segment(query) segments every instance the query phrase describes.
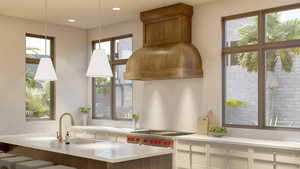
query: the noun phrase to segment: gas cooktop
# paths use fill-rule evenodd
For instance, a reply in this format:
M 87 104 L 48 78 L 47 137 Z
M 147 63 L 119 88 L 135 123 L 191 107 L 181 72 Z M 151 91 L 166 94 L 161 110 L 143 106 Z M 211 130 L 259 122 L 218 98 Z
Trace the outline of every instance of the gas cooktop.
M 195 133 L 187 132 L 178 131 L 166 130 L 155 130 L 147 129 L 145 130 L 140 130 L 134 131 L 131 133 L 142 134 L 156 135 L 163 136 L 177 136 L 186 135 L 193 134 Z
M 156 146 L 164 147 L 168 147 L 173 148 L 174 142 L 174 138 L 175 136 L 179 136 L 192 134 L 194 133 L 188 132 L 175 131 L 167 130 L 157 130 L 146 129 L 142 130 L 138 130 L 131 132 L 131 133 L 127 138 L 127 142 L 129 143 L 142 144 Z

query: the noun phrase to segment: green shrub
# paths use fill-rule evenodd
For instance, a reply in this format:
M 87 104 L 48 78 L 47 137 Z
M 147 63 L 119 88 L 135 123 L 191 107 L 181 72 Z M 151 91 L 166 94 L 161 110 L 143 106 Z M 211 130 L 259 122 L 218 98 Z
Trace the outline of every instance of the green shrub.
M 226 101 L 226 105 L 230 107 L 236 107 L 241 105 L 245 105 L 248 104 L 244 101 L 237 99 L 227 99 Z
M 79 109 L 80 113 L 83 113 L 88 114 L 90 112 L 91 108 L 87 107 L 80 107 Z

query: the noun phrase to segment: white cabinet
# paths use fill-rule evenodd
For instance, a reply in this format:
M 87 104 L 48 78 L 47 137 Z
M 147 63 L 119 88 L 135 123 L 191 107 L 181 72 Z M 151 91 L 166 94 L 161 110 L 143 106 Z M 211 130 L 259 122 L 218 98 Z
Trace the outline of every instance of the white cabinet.
M 97 131 L 91 130 L 93 131 L 87 130 L 81 129 L 83 130 L 71 130 L 71 136 L 73 136 L 79 138 L 93 139 L 100 140 L 111 141 L 115 142 L 119 142 L 126 143 L 127 141 L 127 134 L 111 132 L 107 131 Z
M 300 151 L 284 150 L 276 148 L 267 148 L 251 146 L 245 146 L 230 144 L 215 143 L 194 141 L 181 141 L 176 141 L 176 163 L 174 168 L 179 169 L 300 169 Z

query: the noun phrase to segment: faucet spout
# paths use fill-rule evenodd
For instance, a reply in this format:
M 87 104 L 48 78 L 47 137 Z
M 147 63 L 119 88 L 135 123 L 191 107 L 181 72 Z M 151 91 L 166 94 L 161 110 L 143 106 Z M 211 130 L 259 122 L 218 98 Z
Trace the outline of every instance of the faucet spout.
M 57 138 L 59 142 L 63 142 L 62 129 L 62 123 L 63 119 L 65 116 L 69 116 L 71 121 L 71 125 L 74 126 L 75 122 L 73 116 L 69 113 L 64 113 L 60 116 L 59 121 L 59 131 L 57 133 Z

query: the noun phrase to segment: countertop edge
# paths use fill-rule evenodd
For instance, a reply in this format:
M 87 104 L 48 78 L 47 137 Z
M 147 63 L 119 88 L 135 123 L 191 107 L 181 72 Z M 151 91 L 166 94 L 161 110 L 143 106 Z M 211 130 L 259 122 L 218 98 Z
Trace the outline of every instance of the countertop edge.
M 244 138 L 232 137 L 225 136 L 220 138 L 208 136 L 192 135 L 188 135 L 190 136 L 177 136 L 176 139 L 178 141 L 186 141 L 203 142 L 207 142 L 221 144 L 227 144 L 245 146 L 265 148 L 270 148 L 286 150 L 300 151 L 300 142 L 280 141 L 267 140 L 253 139 Z

